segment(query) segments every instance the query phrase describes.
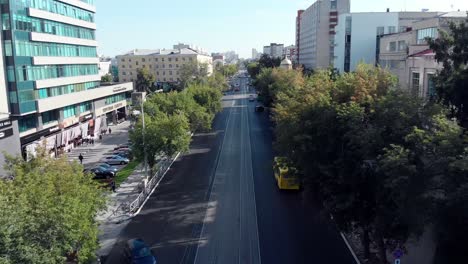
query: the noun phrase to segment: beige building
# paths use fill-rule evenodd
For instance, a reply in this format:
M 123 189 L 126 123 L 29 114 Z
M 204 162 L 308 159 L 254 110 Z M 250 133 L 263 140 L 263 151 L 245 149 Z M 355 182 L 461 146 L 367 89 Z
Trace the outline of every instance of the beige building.
M 460 22 L 466 19 L 466 12 L 449 12 L 447 13 L 439 13 L 432 18 L 428 18 L 423 20 L 413 22 L 411 26 L 411 31 L 386 35 L 380 39 L 380 45 L 379 62 L 381 66 L 386 67 L 394 74 L 398 77 L 400 86 L 404 89 L 408 89 L 422 97 L 427 98 L 435 94 L 435 87 L 432 78 L 443 66 L 435 61 L 435 54 L 429 47 L 425 39 L 426 37 L 437 38 L 440 30 L 448 31 L 450 22 Z
M 129 81 L 136 81 L 137 77 L 137 70 L 140 68 L 147 68 L 156 78 L 156 82 L 163 83 L 176 83 L 180 81 L 180 70 L 182 65 L 195 62 L 199 64 L 208 64 L 208 74 L 211 75 L 213 71 L 213 64 L 212 57 L 205 53 L 189 48 L 180 48 L 182 49 L 145 50 L 137 49 L 123 55 L 117 56 L 118 67 L 119 71 L 119 80 L 124 82 Z

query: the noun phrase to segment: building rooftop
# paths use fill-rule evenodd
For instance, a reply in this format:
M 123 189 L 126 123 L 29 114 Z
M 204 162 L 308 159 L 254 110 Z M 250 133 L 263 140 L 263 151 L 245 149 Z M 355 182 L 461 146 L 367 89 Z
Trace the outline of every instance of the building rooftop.
M 197 55 L 195 54 L 209 56 L 208 54 L 200 52 L 190 48 L 183 48 L 181 49 L 160 49 L 156 50 L 144 49 L 135 49 L 124 54 L 121 56 L 130 55 L 138 56 L 155 55 L 179 55 L 177 54 L 184 55 Z
M 467 11 L 453 11 L 451 12 L 443 13 L 443 14 L 438 17 L 466 17 L 467 17 Z

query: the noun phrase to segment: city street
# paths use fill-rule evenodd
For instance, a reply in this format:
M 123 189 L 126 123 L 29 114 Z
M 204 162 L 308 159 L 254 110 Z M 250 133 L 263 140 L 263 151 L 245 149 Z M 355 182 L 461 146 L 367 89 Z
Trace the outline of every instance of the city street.
M 350 264 L 355 262 L 339 233 L 329 219 L 310 201 L 304 202 L 302 192 L 285 192 L 278 190 L 274 179 L 272 167 L 273 154 L 272 145 L 272 133 L 268 119 L 268 112 L 255 113 L 254 108 L 257 102 L 248 102 L 247 78 L 240 78 L 240 92 L 230 93 L 223 98 L 224 109 L 215 120 L 212 133 L 194 135 L 189 153 L 180 157 L 175 163 L 139 215 L 132 219 L 120 235 L 120 239 L 107 259 L 106 263 L 120 263 L 123 245 L 126 240 L 133 238 L 142 238 L 150 245 L 157 258 L 159 263 L 215 263 L 227 264 L 232 263 L 331 263 Z

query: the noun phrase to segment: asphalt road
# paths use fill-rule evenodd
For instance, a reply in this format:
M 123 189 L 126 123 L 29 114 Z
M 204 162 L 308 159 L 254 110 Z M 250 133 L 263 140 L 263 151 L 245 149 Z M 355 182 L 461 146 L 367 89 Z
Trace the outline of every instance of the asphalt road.
M 204 264 L 218 263 L 222 264 L 237 263 L 247 264 L 264 263 L 331 263 L 347 264 L 355 263 L 348 249 L 328 217 L 321 213 L 318 206 L 309 200 L 305 201 L 303 193 L 279 191 L 275 185 L 272 168 L 273 153 L 272 146 L 272 134 L 268 120 L 268 112 L 260 113 L 253 112 L 256 102 L 248 102 L 247 79 L 240 79 L 241 92 L 227 95 L 223 99 L 224 110 L 215 118 L 213 134 L 195 134 L 189 153 L 180 157 L 173 166 L 139 215 L 131 220 L 120 236 L 120 240 L 112 251 L 106 263 L 121 263 L 122 244 L 128 239 L 138 237 L 145 240 L 152 248 L 160 263 L 197 263 Z

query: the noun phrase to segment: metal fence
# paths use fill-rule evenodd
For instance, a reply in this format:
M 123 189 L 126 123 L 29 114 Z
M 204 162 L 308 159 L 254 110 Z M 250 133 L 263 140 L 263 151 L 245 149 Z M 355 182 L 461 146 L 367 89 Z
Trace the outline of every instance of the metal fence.
M 149 179 L 146 185 L 147 186 L 144 186 L 142 191 L 138 196 L 127 208 L 129 214 L 135 214 L 141 206 L 142 206 L 146 199 L 151 193 L 151 192 L 156 185 L 160 180 L 169 168 L 174 160 L 176 158 L 165 158 L 159 162 L 158 165 L 158 169 L 154 175 Z

